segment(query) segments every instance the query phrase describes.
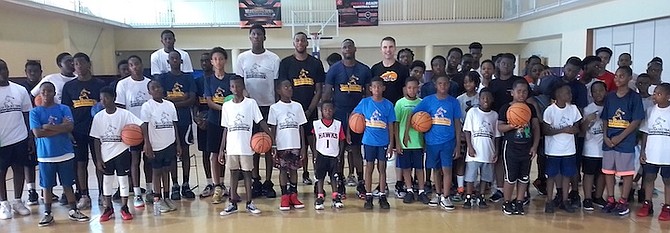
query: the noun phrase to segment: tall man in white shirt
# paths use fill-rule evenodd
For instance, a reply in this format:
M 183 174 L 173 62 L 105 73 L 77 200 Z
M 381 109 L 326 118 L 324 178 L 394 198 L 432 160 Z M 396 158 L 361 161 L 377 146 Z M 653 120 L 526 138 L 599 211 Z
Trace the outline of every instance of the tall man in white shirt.
M 56 73 L 45 76 L 31 91 L 31 95 L 34 97 L 38 95 L 40 90 L 40 85 L 45 82 L 50 82 L 54 84 L 56 93 L 55 94 L 55 103 L 60 104 L 62 99 L 63 87 L 66 82 L 73 80 L 76 78 L 74 66 L 74 60 L 70 53 L 64 52 L 57 56 L 56 63 L 60 70 L 60 73 Z
M 159 76 L 160 74 L 165 73 L 170 71 L 170 66 L 168 62 L 168 56 L 171 51 L 176 51 L 180 53 L 183 61 L 181 65 L 181 71 L 185 73 L 192 73 L 193 71 L 192 63 L 189 54 L 185 51 L 174 47 L 176 40 L 174 32 L 170 30 L 164 30 L 161 34 L 161 43 L 163 44 L 163 48 L 157 50 L 151 54 L 151 74 L 154 78 Z

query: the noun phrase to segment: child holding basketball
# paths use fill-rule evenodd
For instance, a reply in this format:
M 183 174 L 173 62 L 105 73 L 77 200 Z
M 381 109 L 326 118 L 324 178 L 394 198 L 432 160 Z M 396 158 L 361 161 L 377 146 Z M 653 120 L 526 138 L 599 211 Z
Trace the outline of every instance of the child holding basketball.
M 151 99 L 141 105 L 141 118 L 144 123 L 141 125 L 144 137 L 144 150 L 147 157 L 151 160 L 153 183 L 153 189 L 156 191 L 153 199 L 154 207 L 155 215 L 176 210 L 176 208 L 169 197 L 170 191 L 169 174 L 171 166 L 177 156 L 181 154 L 180 141 L 175 137 L 178 135 L 176 123 L 178 119 L 176 109 L 173 103 L 163 99 L 164 95 L 164 91 L 161 84 L 154 80 L 148 83 L 147 88 L 150 95 Z
M 386 162 L 393 154 L 395 124 L 396 118 L 393 105 L 389 100 L 383 98 L 383 93 L 385 89 L 384 81 L 378 77 L 371 79 L 370 89 L 373 96 L 362 99 L 360 103 L 354 108 L 353 114 L 362 114 L 365 118 L 365 129 L 363 134 L 364 158 L 367 163 L 365 165 L 365 179 L 364 179 L 366 191 L 364 209 L 373 209 L 372 182 L 372 174 L 376 161 L 379 175 L 380 194 L 379 201 L 380 208 L 385 209 L 390 208 L 385 191 L 386 189 Z
M 274 153 L 274 166 L 280 170 L 280 181 L 281 193 L 280 210 L 284 211 L 290 210 L 292 206 L 297 209 L 304 208 L 304 204 L 298 199 L 297 180 L 298 180 L 297 169 L 301 168 L 306 155 L 306 144 L 304 135 L 303 126 L 307 121 L 305 114 L 300 103 L 291 100 L 293 93 L 293 84 L 288 78 L 280 81 L 276 87 L 276 90 L 280 97 L 278 102 L 270 106 L 267 124 L 271 125 L 272 138 L 276 145 L 276 150 Z
M 426 169 L 433 169 L 434 178 L 436 189 L 434 198 L 429 201 L 429 206 L 435 207 L 439 205 L 446 210 L 452 210 L 455 208 L 449 196 L 448 197 L 452 182 L 452 165 L 454 159 L 457 159 L 462 155 L 454 149 L 460 147 L 460 139 L 462 125 L 460 120 L 462 114 L 458 100 L 448 94 L 450 86 L 450 79 L 445 75 L 441 75 L 435 78 L 436 93 L 423 98 L 421 102 L 415 108 L 412 113 L 425 112 L 432 116 L 432 127 L 424 134 L 426 146 L 426 160 L 425 165 Z
M 519 79 L 512 84 L 513 89 L 511 93 L 513 98 L 513 102 L 504 104 L 499 111 L 498 128 L 503 135 L 503 147 L 502 156 L 505 172 L 505 182 L 503 188 L 504 203 L 502 210 L 504 214 L 510 215 L 514 214 L 519 215 L 524 215 L 523 203 L 528 185 L 529 181 L 529 176 L 532 159 L 536 156 L 540 138 L 540 124 L 534 107 L 526 102 L 529 91 L 529 84 L 523 79 Z M 515 122 L 524 121 L 516 118 L 525 118 L 530 120 L 521 124 L 513 124 L 509 123 L 512 116 Z M 516 187 L 516 197 L 514 202 L 512 202 L 514 190 Z M 507 112 L 513 104 L 515 106 L 512 111 Z
M 545 213 L 554 213 L 554 207 L 553 199 L 554 183 L 563 192 L 558 196 L 562 197 L 562 202 L 558 207 L 569 213 L 574 213 L 575 209 L 568 199 L 568 193 L 570 186 L 570 177 L 576 176 L 577 170 L 575 135 L 579 133 L 579 122 L 582 118 L 579 110 L 576 105 L 571 104 L 572 95 L 570 86 L 566 84 L 560 84 L 553 88 L 553 93 L 552 98 L 556 101 L 546 109 L 543 114 L 543 132 L 545 136 L 545 143 L 546 167 L 545 173 L 547 178 L 547 191 L 545 207 Z
M 466 166 L 465 173 L 465 182 L 466 184 L 464 208 L 469 209 L 476 205 L 483 209 L 488 207 L 484 193 L 490 183 L 493 182 L 493 168 L 496 161 L 499 142 L 501 134 L 498 129 L 498 113 L 491 110 L 491 105 L 493 101 L 493 94 L 487 87 L 479 91 L 479 106 L 471 109 L 467 112 L 464 123 L 463 130 L 467 149 L 465 161 Z M 474 183 L 479 181 L 480 187 L 480 192 L 478 196 L 473 196 L 474 190 Z M 468 76 L 466 76 L 465 83 L 466 91 L 468 88 Z M 476 180 L 479 173 L 480 179 Z
M 662 205 L 661 213 L 658 218 L 661 221 L 670 221 L 670 158 L 665 150 L 664 146 L 670 139 L 668 132 L 670 132 L 670 122 L 666 121 L 670 115 L 670 84 L 666 83 L 662 83 L 655 88 L 653 97 L 656 105 L 647 109 L 647 119 L 640 129 L 643 133 L 642 139 L 640 161 L 643 165 L 645 175 L 643 179 L 645 199 L 643 206 L 639 209 L 637 216 L 642 217 L 646 217 L 653 214 L 653 206 L 651 201 L 653 194 L 654 184 L 660 169 L 660 173 L 664 184 L 664 198 L 665 204 Z
M 256 214 L 260 214 L 261 210 L 256 207 L 252 202 L 252 192 L 251 187 L 252 183 L 251 174 L 253 167 L 253 156 L 254 152 L 251 147 L 252 130 L 254 122 L 259 124 L 265 133 L 271 135 L 268 126 L 264 120 L 259 107 L 255 100 L 244 96 L 245 86 L 244 79 L 237 75 L 230 79 L 230 90 L 234 95 L 232 101 L 225 102 L 221 107 L 221 126 L 224 127 L 218 159 L 221 165 L 227 165 L 231 173 L 230 178 L 231 192 L 229 205 L 219 214 L 223 216 L 236 213 L 238 209 L 237 204 L 238 200 L 234 200 L 233 197 L 238 197 L 237 189 L 238 185 L 238 177 L 242 174 L 244 178 L 244 183 L 246 191 L 246 209 L 249 213 Z
M 604 177 L 602 173 L 602 157 L 603 153 L 602 148 L 603 142 L 602 119 L 599 119 L 603 109 L 605 95 L 607 94 L 606 86 L 604 82 L 594 82 L 590 87 L 591 95 L 594 102 L 588 105 L 584 110 L 584 118 L 581 123 L 582 131 L 585 131 L 585 141 L 583 150 L 582 165 L 582 171 L 584 175 L 582 180 L 582 184 L 585 198 L 582 205 L 583 209 L 587 211 L 594 211 L 594 204 L 602 207 L 607 203 L 602 197 L 604 189 Z M 595 186 L 595 192 L 592 193 L 594 184 Z
M 337 174 L 339 161 L 338 157 L 339 153 L 340 147 L 344 142 L 345 138 L 345 134 L 341 122 L 337 120 L 333 119 L 334 105 L 330 100 L 324 100 L 321 105 L 322 119 L 313 122 L 313 129 L 316 140 L 315 171 L 317 182 L 317 198 L 315 204 L 315 210 L 324 210 L 324 195 L 325 191 L 323 187 L 326 174 L 331 179 L 332 196 L 332 206 L 335 208 L 344 208 L 340 195 L 338 192 L 338 182 L 336 182 L 340 174 Z
M 403 203 L 412 203 L 417 199 L 426 205 L 430 201 L 424 189 L 425 181 L 423 167 L 423 141 L 422 134 L 411 127 L 411 116 L 414 109 L 422 100 L 418 98 L 419 82 L 417 79 L 411 77 L 405 80 L 405 96 L 396 102 L 394 110 L 397 121 L 395 124 L 398 131 L 395 135 L 396 147 L 401 149 L 397 151 L 399 155 L 396 161 L 396 166 L 402 170 L 404 181 L 404 185 L 407 191 L 407 193 L 403 199 Z M 415 170 L 419 187 L 418 196 L 416 196 L 412 187 L 412 169 Z
M 461 122 L 465 122 L 466 113 L 472 108 L 478 107 L 479 103 L 479 95 L 477 90 L 481 82 L 479 73 L 475 71 L 467 71 L 464 80 L 465 93 L 464 93 L 457 97 L 460 105 L 462 115 Z M 461 134 L 461 147 L 457 148 L 462 155 L 459 159 L 454 161 L 455 165 L 455 171 L 457 183 L 457 193 L 453 197 L 454 202 L 460 202 L 464 196 L 464 179 L 466 164 L 467 144 L 465 141 L 465 134 Z
M 133 217 L 129 211 L 127 205 L 129 193 L 129 184 L 128 173 L 131 167 L 131 155 L 128 149 L 130 146 L 122 142 L 121 137 L 121 133 L 125 126 L 131 124 L 140 126 L 143 122 L 129 111 L 121 108 L 117 108 L 115 104 L 116 94 L 115 90 L 111 87 L 103 87 L 100 91 L 100 97 L 104 110 L 99 112 L 94 116 L 90 133 L 91 137 L 95 138 L 94 147 L 98 157 L 96 165 L 97 169 L 103 172 L 103 182 L 104 210 L 100 218 L 101 223 L 107 221 L 114 217 L 114 210 L 111 203 L 111 196 L 115 190 L 113 187 L 115 173 L 120 189 L 120 193 L 122 202 L 121 215 L 124 220 L 131 220 Z

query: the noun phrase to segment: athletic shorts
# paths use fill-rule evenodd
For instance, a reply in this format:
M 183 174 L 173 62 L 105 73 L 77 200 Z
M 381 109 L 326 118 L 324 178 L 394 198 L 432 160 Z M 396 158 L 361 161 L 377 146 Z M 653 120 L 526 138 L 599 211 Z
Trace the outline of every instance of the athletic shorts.
M 580 171 L 582 166 L 583 166 L 583 151 L 585 138 L 583 137 L 575 137 L 576 149 L 576 157 L 575 161 L 576 167 L 576 171 Z
M 5 146 L 0 148 L 0 170 L 5 171 L 11 166 L 14 165 L 25 166 L 30 164 L 29 160 L 28 149 L 28 138 L 14 144 Z
M 367 162 L 373 162 L 377 161 L 382 162 L 386 162 L 387 160 L 387 146 L 372 146 L 364 145 L 364 160 Z
M 472 161 L 474 162 L 465 162 L 465 176 L 464 178 L 465 182 L 472 183 L 479 181 L 487 182 L 493 182 L 493 173 L 494 163 L 488 163 L 478 162 Z M 480 176 L 479 180 L 476 177 Z
M 111 176 L 116 174 L 116 176 L 124 176 L 128 175 L 131 167 L 132 159 L 130 152 L 126 150 L 120 154 L 115 157 L 104 163 L 105 168 L 104 169 L 103 174 L 107 176 Z
M 635 165 L 636 162 L 634 153 L 623 153 L 613 150 L 603 151 L 602 168 L 602 172 L 607 175 L 627 176 L 631 176 L 636 174 Z
M 281 150 L 277 151 L 277 153 L 274 157 L 274 167 L 279 169 L 280 170 L 288 170 L 286 171 L 296 170 L 302 167 L 302 161 L 299 154 L 299 149 L 296 149 L 296 151 L 292 150 Z M 298 151 L 298 153 L 294 152 Z
M 73 131 L 72 135 L 74 139 L 74 147 L 75 161 L 80 162 L 87 162 L 89 158 L 89 149 L 92 159 L 97 160 L 97 157 L 94 148 L 94 138 L 87 135 L 82 134 L 74 132 Z
M 207 122 L 207 131 L 206 141 L 207 149 L 206 151 L 210 153 L 216 153 L 218 154 L 220 150 L 223 132 L 223 127 L 218 124 L 210 123 L 212 122 Z
M 338 158 L 336 157 L 325 156 L 320 153 L 317 151 L 315 170 L 316 179 L 319 180 L 324 180 L 327 175 L 332 179 L 334 179 L 337 171 L 338 165 Z
M 197 127 L 197 146 L 198 150 L 203 152 L 207 152 L 207 130 L 203 130 Z
M 226 164 L 231 171 L 236 170 L 248 171 L 252 171 L 253 167 L 253 156 L 251 155 L 226 155 Z
M 644 172 L 644 174 L 658 174 L 660 169 L 661 178 L 665 179 L 669 179 L 670 177 L 670 165 L 658 165 L 649 163 L 645 163 L 647 164 L 642 165 Z
M 518 144 L 504 140 L 503 145 L 503 161 L 505 172 L 505 181 L 511 184 L 515 184 L 516 182 L 525 183 L 529 183 L 529 175 L 531 166 L 530 145 L 528 144 Z
M 173 143 L 167 147 L 162 150 L 153 152 L 154 156 L 154 157 L 151 161 L 151 165 L 153 169 L 169 168 L 176 159 L 176 145 Z
M 424 167 L 423 161 L 424 159 L 423 154 L 423 150 L 421 149 L 404 149 L 402 154 L 398 155 L 396 158 L 396 167 L 402 169 L 423 169 Z
M 353 112 L 353 107 L 349 109 L 340 109 L 336 108 L 333 115 L 333 118 L 341 122 L 341 126 L 345 133 L 348 129 L 348 119 L 349 115 Z M 352 130 L 350 139 L 351 141 L 351 145 L 354 146 L 358 146 L 362 145 L 362 139 L 363 135 L 355 133 Z
M 68 160 L 60 162 L 39 162 L 39 172 L 40 186 L 45 189 L 50 188 L 57 186 L 57 177 L 60 184 L 64 187 L 70 187 L 75 184 L 76 175 L 75 172 L 75 159 L 73 158 Z
M 577 168 L 576 155 L 564 156 L 558 156 L 546 155 L 546 168 L 545 173 L 548 178 L 552 178 L 560 175 L 566 177 L 571 177 L 577 174 Z
M 179 141 L 182 146 L 182 148 L 188 150 L 189 146 L 193 144 L 194 142 L 193 143 L 192 125 L 188 124 L 190 125 L 177 125 L 179 135 L 177 136 Z M 183 155 L 181 156 L 187 156 L 188 158 L 189 154 L 188 151 L 184 151 Z
M 142 143 L 136 146 L 130 146 L 129 151 L 132 152 L 140 152 L 144 151 L 144 142 L 142 142 Z
M 312 133 L 313 127 L 313 126 L 312 122 L 318 120 L 318 116 L 317 113 L 318 109 L 310 116 L 306 116 L 307 121 L 308 123 L 302 125 L 304 135 L 307 136 L 314 135 L 313 131 Z
M 434 169 L 451 168 L 453 164 L 453 154 L 455 147 L 455 140 L 451 140 L 441 144 L 431 145 L 426 145 L 426 154 L 425 169 Z
M 598 175 L 602 174 L 602 158 L 591 157 L 587 157 L 585 155 L 582 159 L 582 172 L 586 175 Z

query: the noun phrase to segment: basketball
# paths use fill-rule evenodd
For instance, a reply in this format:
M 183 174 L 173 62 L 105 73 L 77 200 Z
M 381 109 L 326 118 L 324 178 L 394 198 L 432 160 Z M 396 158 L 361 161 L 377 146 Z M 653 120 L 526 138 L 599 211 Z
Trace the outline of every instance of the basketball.
M 528 124 L 531 118 L 531 110 L 526 103 L 513 103 L 508 109 L 506 113 L 508 121 L 509 124 L 518 126 L 522 126 Z
M 35 95 L 34 101 L 34 105 L 37 106 L 42 106 L 43 102 L 42 96 L 41 95 L 37 95 L 36 97 Z
M 351 115 L 348 122 L 351 130 L 356 133 L 361 134 L 364 132 L 365 128 L 365 117 L 361 114 L 355 113 Z
M 269 152 L 272 146 L 272 142 L 271 138 L 267 133 L 263 132 L 259 132 L 255 134 L 254 134 L 251 139 L 251 146 L 254 152 L 261 154 Z
M 144 140 L 143 134 L 140 126 L 133 124 L 129 124 L 124 126 L 122 130 L 121 135 L 122 142 L 130 146 L 136 146 L 141 144 Z
M 432 126 L 432 119 L 430 115 L 426 112 L 421 111 L 414 114 L 411 119 L 411 124 L 412 128 L 413 128 L 419 132 L 425 132 L 429 131 Z

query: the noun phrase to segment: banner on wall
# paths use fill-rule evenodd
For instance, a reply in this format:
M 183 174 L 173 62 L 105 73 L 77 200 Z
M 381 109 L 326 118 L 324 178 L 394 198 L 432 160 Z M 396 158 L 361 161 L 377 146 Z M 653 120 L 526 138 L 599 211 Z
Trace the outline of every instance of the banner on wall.
M 378 9 L 379 1 L 376 0 L 372 1 L 341 0 L 336 0 L 337 9 L 338 11 L 339 25 L 340 27 L 363 26 L 378 26 Z
M 255 24 L 260 24 L 265 27 L 274 28 L 282 28 L 281 13 L 281 0 L 239 0 L 240 27 L 244 28 L 248 28 Z

